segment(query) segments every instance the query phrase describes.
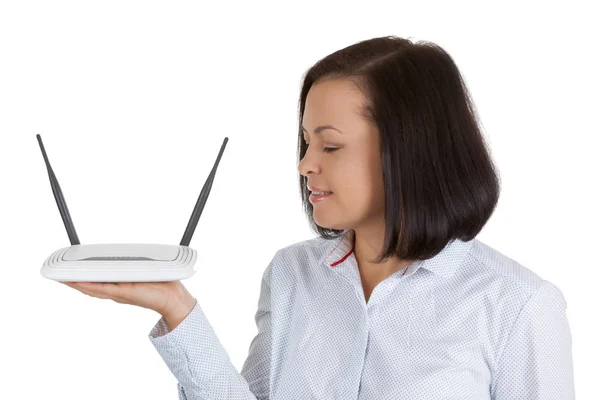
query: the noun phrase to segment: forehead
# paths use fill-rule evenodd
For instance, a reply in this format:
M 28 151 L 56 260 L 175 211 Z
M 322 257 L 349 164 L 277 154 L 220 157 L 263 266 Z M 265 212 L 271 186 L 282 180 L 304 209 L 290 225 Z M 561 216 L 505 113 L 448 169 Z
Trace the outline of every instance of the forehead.
M 364 103 L 364 97 L 357 87 L 351 81 L 345 80 L 333 79 L 316 83 L 312 85 L 307 95 L 303 117 L 303 126 L 308 130 L 312 130 L 314 126 L 325 124 L 330 124 L 335 126 L 351 124 L 355 120 L 361 118 L 359 113 Z

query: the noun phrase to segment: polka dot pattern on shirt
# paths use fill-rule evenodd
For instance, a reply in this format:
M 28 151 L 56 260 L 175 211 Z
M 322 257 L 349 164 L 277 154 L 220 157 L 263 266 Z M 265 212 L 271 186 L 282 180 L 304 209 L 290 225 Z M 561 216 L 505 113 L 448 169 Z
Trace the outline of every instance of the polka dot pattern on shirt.
M 290 245 L 277 251 L 263 273 L 255 318 L 257 333 L 249 345 L 249 353 L 240 372 L 236 370 L 198 303 L 183 322 L 170 332 L 162 317 L 151 330 L 149 338 L 177 380 L 178 399 L 357 399 L 361 400 L 410 399 L 551 399 L 574 400 L 571 334 L 566 313 L 566 300 L 558 287 L 479 240 L 449 242 L 441 252 L 429 260 L 420 260 L 380 281 L 366 302 L 353 247 L 353 230 L 346 230 L 340 238 L 328 240 L 317 237 Z

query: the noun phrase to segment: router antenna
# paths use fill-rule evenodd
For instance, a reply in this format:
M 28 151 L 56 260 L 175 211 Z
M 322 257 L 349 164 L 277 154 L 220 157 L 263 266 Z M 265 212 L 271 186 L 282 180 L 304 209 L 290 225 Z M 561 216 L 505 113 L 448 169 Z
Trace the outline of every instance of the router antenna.
M 71 245 L 79 245 L 80 243 L 72 221 L 69 213 L 68 208 L 56 177 L 51 167 L 40 135 L 38 133 L 36 136 L 48 171 L 50 182 L 54 196 L 70 240 Z
M 188 246 L 193 235 L 211 189 L 215 174 L 226 145 L 228 141 L 228 137 L 225 137 L 221 147 L 220 151 L 212 169 L 201 191 L 187 226 L 184 234 L 180 243 L 181 246 Z

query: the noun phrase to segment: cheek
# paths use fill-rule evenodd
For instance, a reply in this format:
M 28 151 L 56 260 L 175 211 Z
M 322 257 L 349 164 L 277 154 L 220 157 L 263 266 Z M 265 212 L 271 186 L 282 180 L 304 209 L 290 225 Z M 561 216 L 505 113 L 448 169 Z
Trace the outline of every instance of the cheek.
M 341 175 L 344 183 L 340 188 L 341 200 L 346 204 L 361 208 L 369 207 L 373 206 L 378 197 L 381 197 L 382 187 L 382 178 L 375 179 L 376 174 L 374 174 L 370 166 L 358 163 L 353 163 L 345 166 L 341 171 Z

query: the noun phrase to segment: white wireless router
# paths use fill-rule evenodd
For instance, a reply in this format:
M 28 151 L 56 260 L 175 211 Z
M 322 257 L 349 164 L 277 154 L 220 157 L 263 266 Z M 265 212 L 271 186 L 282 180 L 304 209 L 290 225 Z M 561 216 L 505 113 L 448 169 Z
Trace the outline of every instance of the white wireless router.
M 197 257 L 196 251 L 188 246 L 210 192 L 216 171 L 229 138 L 225 137 L 211 172 L 204 184 L 194 208 L 183 236 L 179 245 L 127 243 L 81 245 L 76 232 L 57 179 L 51 167 L 40 135 L 36 134 L 48 172 L 53 193 L 72 246 L 57 249 L 44 262 L 41 271 L 43 277 L 58 281 L 111 282 L 139 282 L 172 281 L 190 278 L 196 271 L 195 262 Z

